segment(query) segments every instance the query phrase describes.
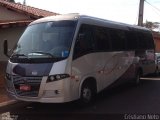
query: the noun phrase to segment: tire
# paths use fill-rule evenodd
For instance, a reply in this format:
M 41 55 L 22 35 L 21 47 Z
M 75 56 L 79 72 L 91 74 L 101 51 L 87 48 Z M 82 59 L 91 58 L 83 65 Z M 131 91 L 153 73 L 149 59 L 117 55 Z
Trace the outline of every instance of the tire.
M 86 105 L 91 103 L 92 102 L 94 98 L 96 93 L 95 90 L 96 90 L 94 86 L 94 85 L 89 82 L 85 82 L 85 84 L 84 82 L 81 88 L 80 102 L 82 105 Z
M 153 75 L 158 76 L 159 74 L 158 67 L 156 67 L 155 74 Z
M 134 82 L 137 86 L 140 82 L 140 79 L 142 75 L 141 69 L 140 71 L 139 69 L 136 73 L 136 76 Z

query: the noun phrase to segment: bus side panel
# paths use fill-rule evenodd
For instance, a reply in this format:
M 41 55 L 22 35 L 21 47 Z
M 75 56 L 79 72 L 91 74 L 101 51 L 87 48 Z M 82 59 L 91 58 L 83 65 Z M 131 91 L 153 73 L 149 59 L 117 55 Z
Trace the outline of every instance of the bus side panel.
M 71 88 L 72 94 L 75 98 L 79 98 L 80 88 L 83 81 L 84 80 L 89 77 L 98 78 L 99 81 L 102 81 L 103 80 L 103 76 L 99 74 L 97 76 L 96 73 L 101 70 L 102 70 L 104 65 L 105 65 L 104 54 L 102 53 L 89 53 L 91 54 L 84 55 L 78 58 L 73 60 L 72 63 L 72 76 L 76 76 L 75 77 L 74 81 L 73 79 L 71 83 Z M 98 86 L 102 86 L 99 83 L 98 81 Z
M 135 60 L 134 54 L 135 56 L 134 52 L 130 51 L 132 52 L 127 51 L 123 51 L 121 52 L 115 52 L 111 53 L 113 54 L 112 58 L 108 61 L 106 61 L 106 64 L 104 70 L 104 74 L 105 76 L 103 85 L 104 85 L 103 89 L 104 88 L 116 81 L 120 79 L 121 78 L 124 78 L 120 80 L 124 80 L 122 81 L 133 79 L 135 74 L 135 69 L 134 67 L 130 67 L 134 64 L 134 58 Z M 129 74 L 132 73 L 134 74 Z M 126 77 L 123 77 L 124 76 Z
M 79 91 L 81 87 L 82 82 L 88 77 L 92 77 L 96 79 L 97 83 L 97 90 L 98 92 L 102 90 L 108 86 L 112 83 L 119 79 L 130 67 L 133 63 L 134 56 L 134 52 L 127 52 L 121 51 L 123 52 L 110 52 L 94 53 L 88 54 L 74 60 L 72 64 L 72 76 L 77 76 L 77 79 L 71 82 L 71 88 L 74 93 L 73 94 L 77 97 L 79 96 L 76 96 Z M 134 73 L 132 76 L 128 76 L 128 79 L 132 77 L 133 78 Z M 135 71 L 133 68 L 133 72 Z

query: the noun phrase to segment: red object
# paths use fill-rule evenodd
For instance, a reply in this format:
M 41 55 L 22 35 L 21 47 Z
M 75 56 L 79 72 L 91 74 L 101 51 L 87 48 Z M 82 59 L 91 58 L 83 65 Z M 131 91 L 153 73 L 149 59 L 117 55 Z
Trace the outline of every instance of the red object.
M 23 91 L 30 91 L 31 90 L 31 86 L 29 85 L 20 85 L 20 90 Z

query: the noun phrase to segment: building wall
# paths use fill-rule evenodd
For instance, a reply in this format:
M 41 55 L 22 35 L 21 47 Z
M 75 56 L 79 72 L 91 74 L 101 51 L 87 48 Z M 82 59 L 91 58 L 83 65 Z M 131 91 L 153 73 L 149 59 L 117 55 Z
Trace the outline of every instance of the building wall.
M 3 42 L 6 38 L 8 41 L 9 49 L 13 48 L 14 46 L 17 42 L 23 32 L 25 28 L 26 27 L 16 27 L 12 28 L 0 28 L 0 86 L 1 86 L 3 85 L 4 87 L 4 80 L 5 72 L 8 58 L 3 54 Z
M 160 53 L 160 33 L 158 32 L 153 32 L 153 36 L 155 43 L 155 51 Z
M 12 21 L 23 20 L 29 20 L 30 18 L 30 17 L 22 13 L 17 12 L 10 9 L 8 9 L 5 7 L 0 6 L 0 22 Z
M 160 54 L 160 40 L 155 40 L 156 48 L 156 52 L 159 52 Z
M 9 45 L 8 49 L 12 49 L 17 42 L 23 32 L 26 27 L 14 27 L 12 28 L 0 28 L 0 61 L 7 61 L 8 58 L 3 54 L 3 43 L 6 38 L 8 41 L 8 45 Z
M 4 85 L 4 79 L 6 67 L 8 58 L 3 54 L 3 42 L 6 38 L 8 40 L 9 48 L 9 49 L 13 48 L 13 47 L 17 42 L 23 32 L 26 27 L 10 27 L 10 26 L 7 28 L 0 27 L 0 86 Z M 31 20 L 31 18 L 29 16 L 22 13 L 17 12 L 2 6 L 0 6 L 0 23 L 4 23 L 10 21 L 16 21 Z
M 4 62 L 0 61 L 0 86 L 4 86 L 5 84 L 4 85 L 5 81 L 5 73 L 7 62 L 7 61 Z

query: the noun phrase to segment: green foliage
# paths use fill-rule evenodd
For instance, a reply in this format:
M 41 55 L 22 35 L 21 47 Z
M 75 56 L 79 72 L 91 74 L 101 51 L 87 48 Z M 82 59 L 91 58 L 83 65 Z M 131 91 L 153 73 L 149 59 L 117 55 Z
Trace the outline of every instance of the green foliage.
M 145 21 L 147 22 L 143 24 L 143 26 L 152 30 L 155 29 L 159 28 L 159 23 L 155 22 Z
M 14 2 L 15 4 L 15 0 L 7 0 L 10 2 Z

